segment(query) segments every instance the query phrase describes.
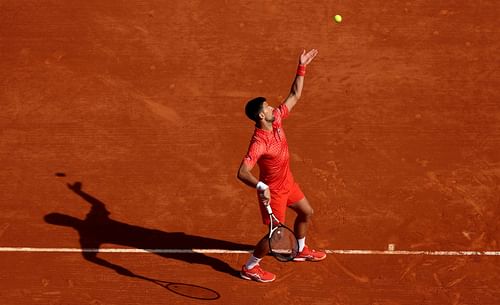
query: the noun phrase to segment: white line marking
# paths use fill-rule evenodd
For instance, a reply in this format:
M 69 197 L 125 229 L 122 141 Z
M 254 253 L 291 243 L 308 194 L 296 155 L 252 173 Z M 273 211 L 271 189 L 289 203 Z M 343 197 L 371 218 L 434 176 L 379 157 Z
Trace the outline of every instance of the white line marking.
M 384 251 L 374 250 L 326 250 L 327 253 L 335 254 L 356 255 L 416 255 L 439 256 L 500 256 L 500 251 L 413 251 L 393 250 L 395 251 L 388 250 Z
M 196 253 L 219 254 L 228 254 L 249 253 L 253 250 L 236 250 L 214 249 L 139 249 L 117 248 L 103 248 L 97 249 L 87 248 L 83 249 L 79 248 L 46 248 L 24 247 L 0 247 L 0 252 L 37 252 L 60 253 L 66 253 L 70 252 L 77 253 L 88 252 L 99 253 L 158 253 L 175 254 Z M 401 250 L 395 251 L 369 250 L 324 250 L 330 254 L 353 255 L 416 255 L 439 256 L 500 256 L 500 251 L 405 251 Z

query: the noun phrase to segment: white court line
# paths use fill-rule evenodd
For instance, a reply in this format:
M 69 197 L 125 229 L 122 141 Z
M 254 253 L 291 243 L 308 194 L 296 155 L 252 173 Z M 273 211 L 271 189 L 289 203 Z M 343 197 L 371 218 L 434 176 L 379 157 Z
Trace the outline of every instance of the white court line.
M 100 253 L 159 253 L 174 254 L 197 253 L 228 254 L 249 253 L 253 250 L 236 250 L 214 249 L 139 249 L 117 248 L 105 248 L 97 249 L 87 248 L 83 249 L 79 248 L 47 248 L 25 247 L 0 247 L 0 252 L 37 252 L 60 253 L 76 252 L 77 253 L 87 252 Z M 330 254 L 355 255 L 416 255 L 439 256 L 500 256 L 500 251 L 409 251 L 399 250 L 395 251 L 385 250 L 386 251 L 378 250 L 324 250 Z

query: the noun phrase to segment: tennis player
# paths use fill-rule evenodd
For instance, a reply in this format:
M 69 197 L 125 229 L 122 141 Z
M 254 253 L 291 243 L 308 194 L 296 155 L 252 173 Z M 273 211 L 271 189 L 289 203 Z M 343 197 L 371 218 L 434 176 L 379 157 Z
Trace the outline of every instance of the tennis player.
M 293 177 L 290 169 L 288 145 L 282 125 L 283 120 L 287 117 L 300 98 L 302 92 L 306 67 L 315 57 L 319 52 L 315 49 L 308 52 L 304 50 L 300 56 L 297 72 L 290 93 L 286 99 L 278 108 L 274 108 L 268 104 L 265 98 L 258 97 L 249 101 L 245 108 L 246 115 L 255 122 L 256 127 L 250 142 L 249 149 L 240 166 L 237 176 L 243 183 L 257 190 L 259 205 L 264 225 L 269 225 L 269 216 L 264 205 L 269 204 L 278 220 L 284 223 L 286 208 L 289 207 L 297 213 L 294 225 L 294 231 L 299 244 L 299 253 L 293 261 L 320 261 L 326 257 L 326 253 L 311 249 L 304 243 L 308 224 L 313 213 L 313 209 Z M 268 235 L 259 241 L 247 262 L 242 268 L 240 274 L 242 278 L 262 282 L 272 282 L 277 277 L 273 273 L 263 270 L 259 264 L 263 257 L 269 253 Z M 251 172 L 255 165 L 259 165 L 260 175 L 258 180 Z

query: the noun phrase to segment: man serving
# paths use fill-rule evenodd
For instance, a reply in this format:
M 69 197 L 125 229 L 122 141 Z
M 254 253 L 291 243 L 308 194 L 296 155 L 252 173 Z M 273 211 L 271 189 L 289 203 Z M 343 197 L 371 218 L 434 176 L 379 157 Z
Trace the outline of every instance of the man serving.
M 251 139 L 248 151 L 241 164 L 237 176 L 242 182 L 257 190 L 259 205 L 264 225 L 269 225 L 269 217 L 264 205 L 270 205 L 274 214 L 280 222 L 285 223 L 286 208 L 289 207 L 297 213 L 294 225 L 294 230 L 299 246 L 299 252 L 293 261 L 319 261 L 326 258 L 326 253 L 310 249 L 305 243 L 305 239 L 308 223 L 313 213 L 313 209 L 297 183 L 295 182 L 290 169 L 288 145 L 282 126 L 282 122 L 289 114 L 300 98 L 303 86 L 306 67 L 319 52 L 315 49 L 308 52 L 304 50 L 300 56 L 297 72 L 289 95 L 278 108 L 274 108 L 268 104 L 265 98 L 261 97 L 254 98 L 247 103 L 245 109 L 246 115 L 255 122 L 255 129 Z M 260 282 L 273 282 L 277 276 L 267 271 L 263 270 L 259 264 L 263 257 L 269 253 L 268 236 L 264 236 L 257 244 L 252 254 L 240 272 L 241 277 L 248 280 L 254 280 Z M 250 172 L 257 163 L 260 170 L 259 180 Z

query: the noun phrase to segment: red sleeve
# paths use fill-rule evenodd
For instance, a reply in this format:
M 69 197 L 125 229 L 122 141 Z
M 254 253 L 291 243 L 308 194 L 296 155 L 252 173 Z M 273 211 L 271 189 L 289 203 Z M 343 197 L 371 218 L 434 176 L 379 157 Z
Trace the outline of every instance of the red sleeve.
M 282 103 L 284 104 L 282 104 L 277 108 L 280 109 L 282 116 L 283 119 L 287 118 L 289 115 L 289 110 L 286 104 Z
M 273 123 L 273 127 L 276 128 L 277 128 L 281 127 L 283 123 L 283 119 L 287 118 L 289 113 L 289 110 L 287 106 L 283 103 L 282 104 L 273 110 L 273 113 L 275 120 Z
M 260 157 L 261 157 L 265 150 L 265 144 L 259 141 L 252 140 L 249 147 L 248 151 L 243 160 L 244 164 L 248 166 L 249 168 L 253 168 L 257 162 Z

